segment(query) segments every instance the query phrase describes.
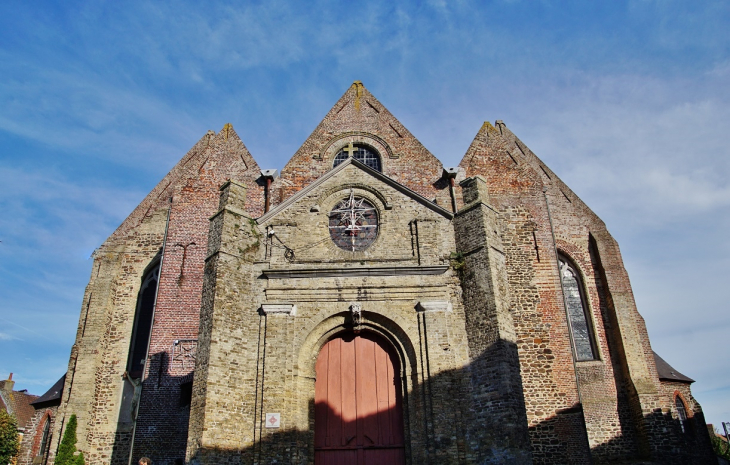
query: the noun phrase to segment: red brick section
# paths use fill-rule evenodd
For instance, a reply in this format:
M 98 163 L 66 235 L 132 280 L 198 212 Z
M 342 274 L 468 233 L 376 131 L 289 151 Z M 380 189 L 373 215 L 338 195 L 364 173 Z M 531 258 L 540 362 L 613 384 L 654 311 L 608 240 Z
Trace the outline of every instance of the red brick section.
M 41 409 L 37 411 L 33 419 L 33 426 L 32 443 L 28 445 L 27 450 L 21 449 L 21 453 L 26 452 L 23 456 L 18 458 L 18 465 L 29 465 L 33 463 L 34 458 L 40 454 L 40 447 L 46 422 L 51 422 L 54 420 L 57 407 L 53 407 L 51 408 Z M 50 441 L 50 437 L 47 439 Z
M 636 309 L 628 276 L 624 268 L 618 247 L 600 219 L 499 120 L 496 127 L 485 122 L 460 164 L 459 177 L 481 175 L 487 179 L 491 202 L 504 218 L 503 241 L 507 258 L 510 290 L 527 412 L 535 463 L 583 462 L 588 460 L 583 422 L 586 426 L 593 458 L 599 460 L 618 460 L 643 455 L 679 463 L 668 452 L 662 432 L 667 424 L 659 413 L 670 404 L 660 394 L 660 386 L 644 322 Z M 596 361 L 580 362 L 574 368 L 555 252 L 556 248 L 573 260 L 581 272 L 598 350 Z M 554 228 L 554 241 L 549 214 Z
M 356 81 L 338 101 L 282 170 L 280 178 L 273 185 L 275 203 L 279 203 L 313 182 L 332 168 L 337 150 L 351 141 L 375 144 L 381 155 L 383 173 L 429 199 L 436 199 L 443 208 L 450 208 L 449 192 L 442 180 L 442 163 L 426 149 L 360 82 Z M 383 151 L 378 141 L 387 146 L 390 151 Z
M 217 210 L 219 199 L 219 187 L 231 177 L 248 187 L 246 209 L 251 216 L 260 216 L 263 212 L 263 188 L 255 182 L 260 176 L 260 169 L 238 136 L 230 125 L 226 125 L 221 132 L 210 138 L 210 148 L 189 160 L 184 171 L 172 185 L 173 198 L 165 253 L 149 353 L 151 358 L 143 390 L 134 448 L 136 454 L 173 457 L 172 450 L 178 450 L 180 458 L 184 457 L 187 438 L 188 408 L 180 405 L 180 384 L 192 381 L 193 362 L 172 359 L 173 340 L 182 339 L 197 339 L 203 280 L 204 263 L 208 243 L 209 219 Z

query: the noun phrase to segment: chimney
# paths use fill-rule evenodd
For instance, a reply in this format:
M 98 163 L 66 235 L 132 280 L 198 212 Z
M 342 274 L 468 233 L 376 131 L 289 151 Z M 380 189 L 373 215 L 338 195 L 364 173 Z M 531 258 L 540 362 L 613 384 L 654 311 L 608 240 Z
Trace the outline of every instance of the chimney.
M 4 384 L 4 388 L 6 391 L 7 392 L 12 392 L 14 385 L 14 381 L 12 381 L 12 379 L 13 373 L 10 373 L 10 374 L 7 380 L 6 380 Z

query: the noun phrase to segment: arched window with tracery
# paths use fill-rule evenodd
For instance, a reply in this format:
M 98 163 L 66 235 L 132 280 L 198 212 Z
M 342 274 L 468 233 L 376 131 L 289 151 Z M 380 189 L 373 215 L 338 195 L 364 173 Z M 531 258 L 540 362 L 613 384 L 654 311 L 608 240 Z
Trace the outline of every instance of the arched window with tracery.
M 377 171 L 382 171 L 381 160 L 379 154 L 373 149 L 368 146 L 350 143 L 349 145 L 341 148 L 334 158 L 333 168 L 347 160 L 348 158 L 352 158 L 360 162 Z
M 587 361 L 597 359 L 597 354 L 594 335 L 582 281 L 577 269 L 568 258 L 560 254 L 559 259 L 561 280 L 570 329 L 577 361 Z
M 127 369 L 130 377 L 135 379 L 141 378 L 143 374 L 149 339 L 151 331 L 158 279 L 159 279 L 159 261 L 149 267 L 144 276 L 138 296 L 133 329 L 129 350 Z

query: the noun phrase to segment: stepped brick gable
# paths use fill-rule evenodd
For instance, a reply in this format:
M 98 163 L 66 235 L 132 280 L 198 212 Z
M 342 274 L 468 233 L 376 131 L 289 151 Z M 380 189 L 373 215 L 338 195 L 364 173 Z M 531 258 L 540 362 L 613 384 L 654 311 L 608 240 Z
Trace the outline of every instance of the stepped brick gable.
M 617 245 L 602 222 L 503 122 L 484 123 L 458 167 L 446 168 L 359 82 L 353 83 L 277 176 L 271 169 L 262 172 L 230 125 L 204 136 L 96 252 L 67 373 L 53 418 L 49 451 L 56 449 L 65 420 L 74 413 L 78 419 L 78 446 L 89 463 L 123 465 L 148 455 L 156 465 L 191 464 L 518 464 L 599 463 L 714 464 L 701 408 L 689 390 L 692 381 L 654 354 Z

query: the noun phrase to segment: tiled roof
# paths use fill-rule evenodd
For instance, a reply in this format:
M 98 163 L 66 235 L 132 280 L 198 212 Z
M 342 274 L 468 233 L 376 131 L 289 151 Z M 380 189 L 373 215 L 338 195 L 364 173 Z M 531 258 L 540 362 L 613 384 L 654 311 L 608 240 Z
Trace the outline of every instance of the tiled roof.
M 658 374 L 660 380 L 673 381 L 692 383 L 696 381 L 684 375 L 670 365 L 655 352 L 653 352 L 654 357 Z
M 1 403 L 4 404 L 4 408 L 16 418 L 18 423 L 18 427 L 24 429 L 35 413 L 35 408 L 30 404 L 39 397 L 29 394 L 25 391 L 7 391 L 5 388 L 5 381 L 0 381 L 0 396 L 2 399 Z

